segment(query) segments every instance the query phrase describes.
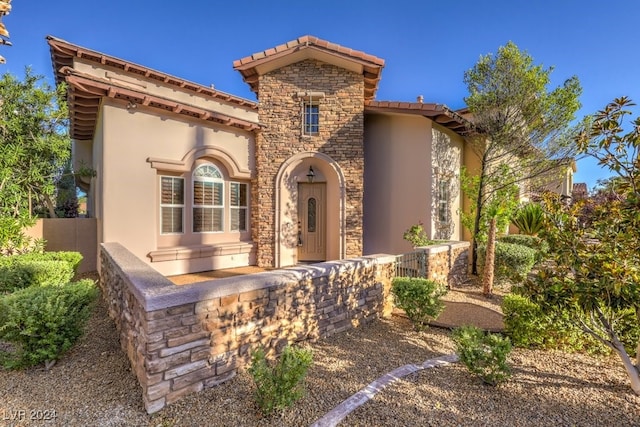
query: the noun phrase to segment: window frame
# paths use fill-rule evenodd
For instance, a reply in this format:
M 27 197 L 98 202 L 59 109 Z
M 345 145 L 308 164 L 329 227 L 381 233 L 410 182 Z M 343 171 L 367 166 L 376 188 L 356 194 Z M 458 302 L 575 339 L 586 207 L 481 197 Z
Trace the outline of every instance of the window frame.
M 320 98 L 310 97 L 302 101 L 302 136 L 318 136 L 320 129 Z M 315 107 L 315 111 L 311 110 Z
M 192 221 L 191 228 L 192 233 L 197 234 L 202 234 L 225 233 L 225 185 L 226 181 L 220 169 L 215 165 L 211 163 L 204 163 L 197 166 L 193 171 L 191 175 L 192 178 L 191 183 L 192 194 L 191 201 L 191 217 Z M 221 213 L 219 230 L 214 230 L 196 231 L 196 209 L 211 210 L 212 214 L 217 211 Z M 196 182 L 212 183 L 212 204 L 196 204 Z M 211 168 L 217 172 L 218 177 L 211 177 L 197 176 L 197 171 L 205 168 Z M 216 184 L 219 184 L 221 189 L 220 200 L 221 204 L 215 205 L 215 192 Z M 212 226 L 215 224 L 212 219 Z M 203 192 L 206 190 L 203 186 Z
M 450 178 L 441 177 L 438 181 L 437 204 L 437 217 L 438 223 L 443 224 L 447 224 L 451 222 L 451 216 L 450 207 L 451 203 Z M 442 215 L 444 211 L 444 220 Z
M 160 224 L 160 235 L 180 235 L 185 234 L 185 207 L 186 207 L 185 181 L 184 177 L 173 176 L 169 175 L 159 175 L 160 179 L 159 192 L 159 198 L 160 202 L 159 206 Z M 173 187 L 173 183 L 177 180 L 181 181 L 182 187 L 182 204 L 170 203 L 163 203 L 163 179 L 170 179 L 172 182 L 172 193 L 174 192 Z M 182 212 L 181 224 L 180 225 L 181 231 L 164 232 L 163 213 L 163 208 L 180 208 Z M 172 198 L 173 200 L 173 193 Z
M 249 227 L 248 223 L 249 217 L 249 185 L 246 183 L 234 181 L 229 181 L 229 232 L 240 233 L 249 231 Z M 232 212 L 235 210 L 239 212 L 244 210 L 244 228 L 240 228 L 240 220 L 238 223 L 238 229 L 234 229 L 233 217 Z M 233 191 L 233 186 L 238 186 L 238 201 L 240 202 L 241 197 L 239 196 L 242 194 L 240 189 L 243 185 L 245 189 L 244 191 L 245 197 L 244 204 L 239 204 L 235 206 L 232 199 Z M 240 213 L 238 213 L 238 218 L 240 218 Z

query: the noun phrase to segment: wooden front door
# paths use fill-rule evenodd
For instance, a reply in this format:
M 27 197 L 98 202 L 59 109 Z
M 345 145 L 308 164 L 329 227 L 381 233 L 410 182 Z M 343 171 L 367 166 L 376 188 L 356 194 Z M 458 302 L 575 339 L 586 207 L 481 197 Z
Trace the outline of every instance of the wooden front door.
M 326 261 L 326 183 L 298 183 L 298 260 L 302 262 L 319 261 Z

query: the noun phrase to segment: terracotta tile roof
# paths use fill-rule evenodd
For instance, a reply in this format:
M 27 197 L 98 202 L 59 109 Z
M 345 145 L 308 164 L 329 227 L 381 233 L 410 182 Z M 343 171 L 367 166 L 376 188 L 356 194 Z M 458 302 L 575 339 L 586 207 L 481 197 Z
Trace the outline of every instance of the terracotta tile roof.
M 474 128 L 472 123 L 461 115 L 442 104 L 415 102 L 387 101 L 369 101 L 365 103 L 365 113 L 373 113 L 377 112 L 381 113 L 390 112 L 421 115 L 429 118 L 441 125 L 463 136 L 468 135 L 473 132 Z
M 123 105 L 127 102 L 127 108 L 138 108 L 138 105 L 148 108 L 176 114 L 245 130 L 252 131 L 259 129 L 259 124 L 220 113 L 203 109 L 195 106 L 148 94 L 143 90 L 137 90 L 119 85 L 110 80 L 79 72 L 70 67 L 66 66 L 58 70 L 59 74 L 58 78 L 67 83 L 68 87 L 68 101 L 70 116 L 70 133 L 72 138 L 80 140 L 88 140 L 93 138 L 101 100 L 105 97 L 121 101 Z
M 78 46 L 52 36 L 47 36 L 51 54 L 55 77 L 57 82 L 63 81 L 65 77 L 61 70 L 64 66 L 73 67 L 73 58 L 80 58 L 103 65 L 110 66 L 149 80 L 166 84 L 180 89 L 187 92 L 194 92 L 200 95 L 213 98 L 217 100 L 257 110 L 257 104 L 253 101 L 242 98 L 173 76 L 124 60 Z
M 365 79 L 365 100 L 374 99 L 382 68 L 386 62 L 382 59 L 364 52 L 345 47 L 310 35 L 305 35 L 294 40 L 234 61 L 233 67 L 238 70 L 254 92 L 258 93 L 258 83 L 260 72 L 257 68 L 267 63 L 307 49 L 317 50 L 360 65 Z

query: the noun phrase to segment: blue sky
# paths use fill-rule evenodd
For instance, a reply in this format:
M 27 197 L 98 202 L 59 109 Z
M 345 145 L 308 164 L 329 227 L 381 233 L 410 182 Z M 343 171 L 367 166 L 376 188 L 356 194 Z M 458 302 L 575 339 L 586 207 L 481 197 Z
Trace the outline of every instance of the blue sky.
M 462 74 L 476 63 L 480 55 L 494 52 L 510 40 L 529 53 L 537 64 L 554 67 L 551 85 L 556 86 L 572 75 L 577 75 L 583 87 L 581 117 L 602 108 L 615 97 L 626 95 L 640 103 L 640 71 L 639 40 L 640 2 L 633 0 L 484 0 L 459 0 L 455 1 L 411 0 L 380 1 L 342 0 L 301 1 L 281 0 L 208 1 L 186 0 L 171 3 L 160 0 L 112 0 L 105 2 L 81 0 L 33 1 L 13 1 L 13 12 L 3 20 L 11 34 L 12 47 L 0 47 L 1 53 L 8 61 L 0 70 L 22 76 L 26 65 L 52 82 L 54 78 L 45 35 L 53 35 L 73 43 L 205 85 L 214 84 L 217 89 L 251 99 L 256 98 L 232 66 L 234 60 L 308 34 L 381 57 L 386 61 L 376 99 L 412 101 L 422 94 L 426 102 L 443 103 L 454 109 L 463 107 L 466 92 Z M 592 160 L 579 160 L 575 182 L 587 182 L 591 189 L 598 178 L 609 176 L 609 172 L 598 168 Z

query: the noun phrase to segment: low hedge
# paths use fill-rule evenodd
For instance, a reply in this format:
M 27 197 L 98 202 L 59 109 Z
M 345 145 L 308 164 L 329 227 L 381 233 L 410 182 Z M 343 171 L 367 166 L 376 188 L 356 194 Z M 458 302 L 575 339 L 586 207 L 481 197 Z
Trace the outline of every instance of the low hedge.
M 506 243 L 517 244 L 531 248 L 536 250 L 536 262 L 542 261 L 545 258 L 549 251 L 549 245 L 546 240 L 540 238 L 540 237 L 528 235 L 520 234 L 514 234 L 501 237 L 497 240 Z
M 0 339 L 13 344 L 15 351 L 0 351 L 0 360 L 6 368 L 19 368 L 57 360 L 82 335 L 85 324 L 91 312 L 92 303 L 98 295 L 98 291 L 93 280 L 82 280 L 64 285 L 40 287 L 31 286 L 0 297 Z
M 58 252 L 31 253 L 0 257 L 0 293 L 6 293 L 32 286 L 44 286 L 64 284 L 70 282 L 76 274 L 80 263 L 83 258 L 79 252 L 68 252 L 62 251 Z
M 526 246 L 500 241 L 496 242 L 494 271 L 496 282 L 502 282 L 509 281 L 513 283 L 520 283 L 524 281 L 532 269 L 536 259 L 536 251 Z M 486 247 L 483 245 L 478 247 L 478 267 L 483 268 L 485 260 L 485 255 Z
M 0 266 L 0 293 L 5 293 L 12 292 L 32 286 L 38 287 L 63 284 L 71 281 L 74 275 L 74 270 L 69 262 L 57 260 L 39 260 L 19 259 L 11 263 Z
M 14 256 L 14 258 L 22 260 L 47 261 L 64 261 L 70 264 L 75 275 L 83 258 L 82 253 L 70 251 L 56 251 L 54 252 L 49 252 L 35 253 L 35 252 Z

